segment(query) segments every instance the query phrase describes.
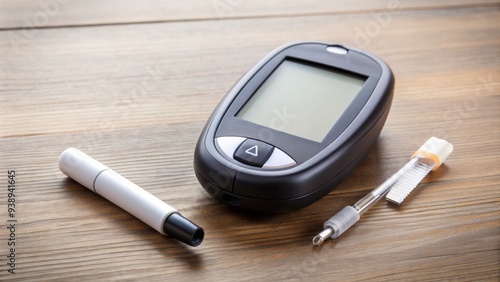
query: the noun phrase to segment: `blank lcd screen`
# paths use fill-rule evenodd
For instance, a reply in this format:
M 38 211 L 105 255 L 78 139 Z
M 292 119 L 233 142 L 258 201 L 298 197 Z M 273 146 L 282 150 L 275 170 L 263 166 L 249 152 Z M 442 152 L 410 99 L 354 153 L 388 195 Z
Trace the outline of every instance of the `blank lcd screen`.
M 288 60 L 284 60 L 266 80 L 237 114 L 239 118 L 270 128 L 317 142 L 321 142 L 353 100 L 364 84 L 367 78 L 335 70 Z

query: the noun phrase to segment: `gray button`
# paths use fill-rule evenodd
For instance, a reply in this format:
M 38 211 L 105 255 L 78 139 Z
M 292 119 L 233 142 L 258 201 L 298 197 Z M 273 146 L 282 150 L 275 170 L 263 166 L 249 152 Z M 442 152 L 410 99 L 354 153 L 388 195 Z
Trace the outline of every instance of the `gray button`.
M 293 159 L 284 152 L 281 150 L 275 147 L 273 152 L 272 154 L 267 161 L 263 166 L 263 168 L 268 169 L 274 169 L 283 168 L 295 165 L 297 164 Z
M 223 137 L 218 137 L 215 139 L 219 149 L 228 157 L 232 159 L 236 150 L 246 139 L 246 138 L 241 137 L 225 136 Z

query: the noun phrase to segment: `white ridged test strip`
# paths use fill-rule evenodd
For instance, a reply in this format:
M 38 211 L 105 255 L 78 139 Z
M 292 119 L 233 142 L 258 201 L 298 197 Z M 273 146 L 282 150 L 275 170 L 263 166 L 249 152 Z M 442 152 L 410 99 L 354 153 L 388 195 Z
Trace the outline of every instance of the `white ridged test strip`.
M 386 197 L 387 200 L 396 204 L 400 205 L 428 173 L 432 170 L 435 165 L 435 162 L 427 162 L 422 160 L 418 160 L 414 167 L 396 182 L 389 192 Z
M 435 170 L 446 160 L 453 150 L 453 145 L 445 140 L 434 137 L 431 137 L 413 154 L 412 159 L 418 159 L 418 160 L 414 167 L 400 178 L 386 195 L 386 200 L 396 204 L 400 205 L 413 190 L 431 170 Z

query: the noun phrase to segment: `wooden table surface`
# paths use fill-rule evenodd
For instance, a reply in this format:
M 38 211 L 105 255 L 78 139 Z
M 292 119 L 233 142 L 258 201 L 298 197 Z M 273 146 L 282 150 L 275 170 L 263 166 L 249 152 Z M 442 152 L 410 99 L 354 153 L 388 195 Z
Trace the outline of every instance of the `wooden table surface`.
M 254 281 L 295 280 L 299 281 L 398 280 L 500 280 L 500 0 L 397 1 L 253 1 L 233 0 L 189 1 L 89 1 L 57 0 L 23 1 L 0 1 L 0 187 L 0 279 L 39 280 L 70 280 Z M 396 78 L 395 96 L 387 122 L 373 149 L 352 175 L 321 200 L 301 210 L 279 215 L 255 215 L 237 211 L 212 199 L 198 184 L 192 168 L 194 145 L 209 115 L 235 81 L 267 53 L 286 42 L 308 40 L 350 44 L 379 55 L 392 67 Z M 64 176 L 57 167 L 58 156 L 67 147 L 78 147 L 174 207 L 206 230 L 205 241 L 195 249 L 163 236 L 123 210 Z M 382 201 L 365 214 L 359 223 L 341 237 L 316 247 L 311 244 L 312 237 L 322 229 L 323 222 L 343 207 L 354 203 L 404 164 L 412 153 L 432 135 L 454 143 L 454 151 L 443 167 L 429 175 L 400 208 Z M 15 171 L 15 195 L 8 195 L 8 171 Z M 15 211 L 8 212 L 9 200 L 15 199 Z

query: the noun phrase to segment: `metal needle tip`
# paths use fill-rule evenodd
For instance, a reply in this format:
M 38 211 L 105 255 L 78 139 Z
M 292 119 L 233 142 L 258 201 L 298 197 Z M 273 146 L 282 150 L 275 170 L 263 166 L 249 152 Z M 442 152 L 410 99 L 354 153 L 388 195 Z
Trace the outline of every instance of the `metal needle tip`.
M 324 241 L 324 240 L 332 235 L 334 231 L 331 227 L 329 227 L 325 229 L 313 238 L 312 243 L 315 245 L 321 245 Z

